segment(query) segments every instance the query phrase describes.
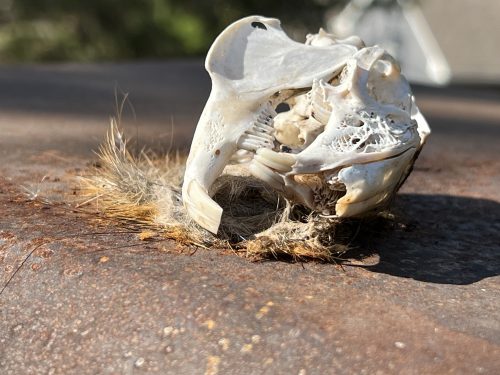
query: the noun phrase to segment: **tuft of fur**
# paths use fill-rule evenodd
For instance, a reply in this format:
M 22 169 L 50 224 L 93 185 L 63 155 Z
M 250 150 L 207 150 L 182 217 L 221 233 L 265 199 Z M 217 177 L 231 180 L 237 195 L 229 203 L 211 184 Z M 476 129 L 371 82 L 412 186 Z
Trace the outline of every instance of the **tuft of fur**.
M 224 210 L 218 235 L 214 236 L 197 225 L 189 218 L 182 204 L 181 189 L 185 158 L 169 155 L 162 157 L 143 151 L 136 156 L 132 155 L 127 148 L 127 142 L 113 118 L 110 129 L 104 142 L 97 153 L 99 161 L 93 171 L 81 177 L 82 189 L 82 204 L 93 204 L 97 210 L 105 216 L 153 228 L 166 237 L 175 239 L 183 243 L 204 246 L 223 246 L 232 245 L 242 250 L 246 256 L 259 259 L 266 258 L 289 258 L 293 260 L 313 259 L 332 262 L 338 254 L 346 251 L 348 245 L 337 243 L 336 229 L 338 222 L 294 206 L 259 180 L 250 176 L 242 165 L 229 166 L 223 175 L 216 180 L 211 191 L 214 199 Z

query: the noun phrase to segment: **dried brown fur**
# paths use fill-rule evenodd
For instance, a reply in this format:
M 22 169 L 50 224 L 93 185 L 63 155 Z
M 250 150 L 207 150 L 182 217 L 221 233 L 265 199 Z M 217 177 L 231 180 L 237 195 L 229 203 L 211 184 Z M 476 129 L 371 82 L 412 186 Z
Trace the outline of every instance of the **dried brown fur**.
M 181 189 L 185 160 L 178 156 L 168 156 L 163 158 L 143 152 L 134 157 L 128 150 L 126 141 L 118 128 L 116 121 L 112 120 L 110 130 L 105 141 L 100 147 L 97 154 L 99 158 L 98 166 L 88 175 L 82 178 L 83 203 L 92 204 L 105 216 L 154 228 L 166 237 L 175 239 L 183 243 L 198 244 L 202 246 L 223 246 L 234 244 L 244 251 L 245 255 L 254 258 L 278 258 L 285 257 L 295 260 L 315 259 L 323 261 L 333 261 L 336 255 L 346 250 L 346 245 L 335 244 L 335 222 L 310 213 L 300 211 L 293 207 L 282 197 L 260 181 L 244 173 L 232 174 L 224 174 L 214 183 L 211 193 L 224 210 L 218 237 L 213 235 L 196 225 L 186 213 L 182 204 Z

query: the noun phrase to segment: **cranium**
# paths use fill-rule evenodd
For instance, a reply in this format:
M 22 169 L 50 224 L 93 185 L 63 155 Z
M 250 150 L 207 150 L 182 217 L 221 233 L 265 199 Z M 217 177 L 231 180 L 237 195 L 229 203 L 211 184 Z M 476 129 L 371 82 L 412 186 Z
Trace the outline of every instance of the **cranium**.
M 253 176 L 263 180 L 291 200 L 323 214 L 343 217 L 361 214 L 386 202 L 406 177 L 429 129 L 413 101 L 409 87 L 394 60 L 379 47 L 366 48 L 358 37 L 339 40 L 324 32 L 308 36 L 305 44 L 292 41 L 283 31 L 278 20 L 253 16 L 235 22 L 222 32 L 209 50 L 205 66 L 212 80 L 212 91 L 197 126 L 187 163 L 183 186 L 183 201 L 189 215 L 200 225 L 213 233 L 217 232 L 222 213 L 221 207 L 210 198 L 210 187 L 231 159 L 248 160 L 248 169 Z M 275 107 L 284 101 L 290 106 L 290 110 L 276 115 Z M 240 156 L 243 151 L 247 159 Z

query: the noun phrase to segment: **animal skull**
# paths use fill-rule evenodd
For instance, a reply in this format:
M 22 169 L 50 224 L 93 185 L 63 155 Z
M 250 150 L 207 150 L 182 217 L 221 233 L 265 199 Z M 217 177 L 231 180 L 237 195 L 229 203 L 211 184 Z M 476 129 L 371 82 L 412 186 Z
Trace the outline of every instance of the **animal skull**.
M 222 32 L 209 50 L 205 66 L 212 80 L 212 91 L 197 126 L 187 163 L 183 186 L 183 201 L 189 215 L 200 225 L 216 234 L 223 209 L 210 198 L 210 187 L 232 158 L 242 161 L 250 154 L 249 171 L 292 200 L 324 214 L 343 217 L 359 215 L 385 203 L 397 189 L 409 172 L 417 153 L 430 129 L 415 105 L 408 85 L 394 60 L 379 47 L 364 48 L 362 41 L 356 37 L 339 40 L 321 30 L 319 34 L 308 36 L 305 44 L 292 41 L 283 31 L 278 20 L 256 16 L 251 16 L 235 22 Z M 276 115 L 275 107 L 284 101 L 290 106 L 290 110 Z

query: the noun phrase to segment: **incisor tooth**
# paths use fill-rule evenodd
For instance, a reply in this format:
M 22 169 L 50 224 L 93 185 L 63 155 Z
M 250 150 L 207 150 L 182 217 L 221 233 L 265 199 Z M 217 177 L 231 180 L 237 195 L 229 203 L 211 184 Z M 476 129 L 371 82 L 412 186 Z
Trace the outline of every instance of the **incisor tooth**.
M 296 162 L 295 157 L 293 154 L 283 153 L 279 153 L 269 149 L 263 148 L 256 150 L 257 155 L 259 155 L 266 159 L 273 161 L 282 165 L 291 167 Z
M 260 163 L 254 159 L 249 165 L 248 169 L 253 176 L 267 183 L 273 188 L 281 190 L 283 189 L 284 183 L 283 178 L 278 174 L 272 170 L 268 167 Z
M 254 157 L 255 162 L 263 165 L 269 168 L 271 168 L 279 172 L 287 172 L 291 171 L 292 167 L 295 162 L 295 158 L 294 155 L 285 153 L 278 153 L 266 148 L 261 148 L 256 151 L 256 155 Z
M 255 160 L 268 167 L 279 172 L 287 172 L 291 171 L 292 167 L 287 165 L 282 164 L 273 160 L 257 154 L 257 155 L 254 156 L 254 160 Z
M 223 210 L 215 201 L 213 201 L 204 189 L 196 180 L 192 180 L 189 184 L 187 190 L 187 197 L 185 197 L 186 207 L 188 213 L 196 222 L 209 231 L 216 234 L 219 226 Z

